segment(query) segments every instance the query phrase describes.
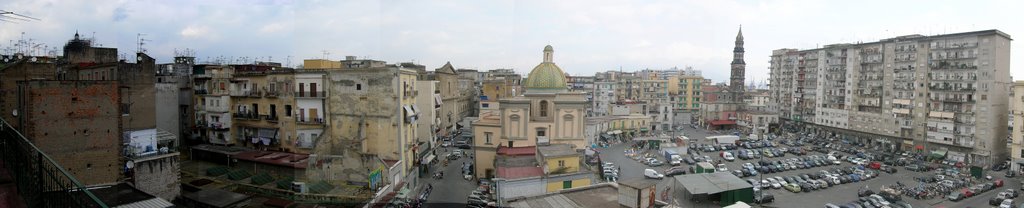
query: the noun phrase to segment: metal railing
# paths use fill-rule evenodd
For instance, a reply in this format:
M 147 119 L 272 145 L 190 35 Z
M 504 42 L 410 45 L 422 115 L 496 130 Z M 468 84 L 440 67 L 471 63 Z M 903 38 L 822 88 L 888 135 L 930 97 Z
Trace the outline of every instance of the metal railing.
M 19 132 L 13 128 L 4 120 L 0 118 L 0 149 L 4 166 L 10 173 L 14 180 L 19 195 L 27 207 L 100 207 L 104 208 L 109 207 L 84 186 L 61 166 L 27 139 Z

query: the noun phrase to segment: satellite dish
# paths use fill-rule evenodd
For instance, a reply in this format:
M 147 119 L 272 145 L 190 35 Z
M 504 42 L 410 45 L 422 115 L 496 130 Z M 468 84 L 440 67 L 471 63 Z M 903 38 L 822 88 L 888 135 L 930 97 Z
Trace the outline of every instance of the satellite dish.
M 18 115 L 17 109 L 15 109 L 12 111 L 12 115 L 15 117 L 19 116 Z
M 32 57 L 30 60 L 30 62 L 36 62 L 37 60 L 37 58 L 36 57 Z
M 141 61 L 142 59 L 142 57 L 138 56 L 137 57 L 137 61 Z

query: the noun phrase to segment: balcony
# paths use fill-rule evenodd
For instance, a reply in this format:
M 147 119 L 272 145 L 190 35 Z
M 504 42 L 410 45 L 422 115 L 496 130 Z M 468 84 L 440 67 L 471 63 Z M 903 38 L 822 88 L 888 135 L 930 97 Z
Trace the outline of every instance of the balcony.
M 322 99 L 326 98 L 326 94 L 325 91 L 308 91 L 310 92 L 302 91 L 296 91 L 295 93 L 295 97 L 298 98 L 307 98 Z
M 271 98 L 279 97 L 281 93 L 280 91 L 265 91 L 264 93 L 264 97 Z
M 199 110 L 204 110 L 208 112 L 215 113 L 224 113 L 228 112 L 228 107 L 226 106 L 215 106 L 205 105 Z
M 4 193 L 9 195 L 4 197 L 5 203 L 1 205 L 17 207 L 21 206 L 26 207 L 109 207 L 78 180 L 47 154 L 38 148 L 24 137 L 4 120 L 0 119 L 0 152 L 2 156 L 3 166 L 0 170 L 9 174 L 10 180 L 10 190 L 16 190 L 16 193 Z
M 279 117 L 275 115 L 263 115 L 264 119 L 268 121 L 269 122 L 275 123 L 279 122 Z
M 296 117 L 296 123 L 306 125 L 323 125 L 325 124 L 325 120 L 322 118 L 312 118 Z
M 213 122 L 215 123 L 210 123 L 209 128 L 216 131 L 225 131 L 230 129 L 230 125 L 224 123 L 218 122 Z
M 239 112 L 232 114 L 232 117 L 237 120 L 259 120 L 260 118 L 259 114 L 255 112 L 249 111 L 241 111 L 243 112 Z
M 209 94 L 208 90 L 204 89 L 196 89 L 195 91 L 194 89 L 194 94 L 197 95 L 205 95 Z

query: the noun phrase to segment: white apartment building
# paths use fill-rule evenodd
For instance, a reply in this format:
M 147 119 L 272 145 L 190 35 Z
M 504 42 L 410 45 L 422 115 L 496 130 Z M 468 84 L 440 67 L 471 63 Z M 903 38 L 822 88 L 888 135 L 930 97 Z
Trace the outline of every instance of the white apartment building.
M 915 35 L 901 36 L 868 43 L 827 45 L 821 48 L 804 50 L 790 49 L 775 50 L 771 56 L 770 93 L 773 98 L 768 109 L 777 110 L 781 119 L 791 122 L 810 124 L 808 127 L 846 133 L 856 139 L 891 150 L 927 152 L 948 161 L 987 165 L 1007 158 L 1006 138 L 1007 90 L 1010 84 L 1009 72 L 1010 36 L 998 30 L 987 30 L 970 32 L 929 36 Z

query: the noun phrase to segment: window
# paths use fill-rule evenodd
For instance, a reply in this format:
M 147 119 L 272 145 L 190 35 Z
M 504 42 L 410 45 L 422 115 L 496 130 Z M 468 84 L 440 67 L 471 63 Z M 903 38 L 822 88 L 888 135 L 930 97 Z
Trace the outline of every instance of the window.
M 489 104 L 487 103 L 483 103 L 482 106 L 484 108 L 488 108 L 489 106 Z
M 564 160 L 560 160 L 556 163 L 558 163 L 558 167 L 565 167 L 565 162 Z
M 546 117 L 547 115 L 547 108 L 548 102 L 546 100 L 542 100 L 540 103 L 540 116 L 542 117 Z
M 285 116 L 290 117 L 291 117 L 292 113 L 292 106 L 290 105 L 285 105 Z
M 485 143 L 487 144 L 491 144 L 493 133 L 491 132 L 485 132 Z
M 546 136 L 546 134 L 545 129 L 538 129 L 537 131 L 537 135 L 538 137 L 542 136 Z
M 356 84 L 356 90 L 361 90 L 361 84 Z
M 563 189 L 567 189 L 572 188 L 572 181 L 570 180 L 568 181 L 563 181 Z

